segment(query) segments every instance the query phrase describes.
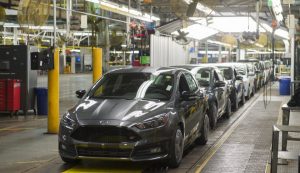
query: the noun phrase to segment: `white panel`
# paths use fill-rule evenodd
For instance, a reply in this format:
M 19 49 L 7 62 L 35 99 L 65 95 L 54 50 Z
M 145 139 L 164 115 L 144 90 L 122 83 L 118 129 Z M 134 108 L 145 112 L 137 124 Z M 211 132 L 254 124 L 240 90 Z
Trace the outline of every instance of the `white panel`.
M 151 59 L 151 66 L 154 67 L 158 67 L 175 65 L 186 64 L 187 62 L 187 52 L 183 47 L 183 46 L 178 44 L 171 39 L 170 37 L 166 37 L 151 35 L 151 55 L 150 53 Z

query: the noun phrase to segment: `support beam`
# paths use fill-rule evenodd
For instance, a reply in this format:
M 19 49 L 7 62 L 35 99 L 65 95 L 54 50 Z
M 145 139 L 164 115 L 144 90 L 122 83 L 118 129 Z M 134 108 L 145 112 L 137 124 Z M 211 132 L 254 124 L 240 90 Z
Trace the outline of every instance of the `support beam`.
M 92 58 L 93 74 L 93 83 L 96 83 L 102 76 L 102 49 L 100 48 L 93 48 L 92 52 L 93 58 Z
M 48 133 L 53 134 L 57 134 L 59 129 L 59 49 L 55 49 L 54 56 L 54 69 L 48 71 Z

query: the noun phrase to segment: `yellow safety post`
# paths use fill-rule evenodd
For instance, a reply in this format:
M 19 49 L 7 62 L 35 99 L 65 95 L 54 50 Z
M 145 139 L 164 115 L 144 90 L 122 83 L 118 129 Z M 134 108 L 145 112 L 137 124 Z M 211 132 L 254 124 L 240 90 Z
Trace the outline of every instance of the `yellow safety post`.
M 48 133 L 55 134 L 57 134 L 59 129 L 59 50 L 60 49 L 56 48 L 54 54 L 54 69 L 48 71 Z
M 100 48 L 93 48 L 92 51 L 93 51 L 92 53 L 93 57 L 92 59 L 93 75 L 93 83 L 94 83 L 101 78 L 102 74 L 102 49 Z

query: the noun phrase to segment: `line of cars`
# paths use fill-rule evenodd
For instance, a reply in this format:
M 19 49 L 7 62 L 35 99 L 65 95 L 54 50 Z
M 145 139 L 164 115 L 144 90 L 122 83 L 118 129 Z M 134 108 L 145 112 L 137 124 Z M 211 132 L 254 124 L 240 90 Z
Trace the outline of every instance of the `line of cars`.
M 65 113 L 61 119 L 58 142 L 59 146 L 59 153 L 63 161 L 67 163 L 73 163 L 86 158 L 95 158 L 109 160 L 122 160 L 141 161 L 160 160 L 170 167 L 179 167 L 184 150 L 194 143 L 202 145 L 207 143 L 209 130 L 216 128 L 218 119 L 222 116 L 229 118 L 233 110 L 237 110 L 240 104 L 244 104 L 247 98 L 254 94 L 255 90 L 254 80 L 256 75 L 249 70 L 252 63 L 226 63 L 222 64 L 184 65 L 179 66 L 159 68 L 152 68 L 148 67 L 119 69 L 108 72 L 87 91 L 83 89 L 75 92 L 80 101 Z

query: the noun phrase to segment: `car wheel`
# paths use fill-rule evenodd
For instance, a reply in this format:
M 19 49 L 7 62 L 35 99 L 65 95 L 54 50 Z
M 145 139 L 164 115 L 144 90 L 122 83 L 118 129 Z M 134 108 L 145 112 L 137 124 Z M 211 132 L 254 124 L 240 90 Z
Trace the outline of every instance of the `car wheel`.
M 247 93 L 246 100 L 249 100 L 250 98 L 250 87 L 249 85 Z
M 182 159 L 183 153 L 184 143 L 184 139 L 182 130 L 179 128 L 181 127 L 177 127 L 177 128 L 173 137 L 173 141 L 171 145 L 170 158 L 168 166 L 172 168 L 177 168 L 180 164 Z
M 210 105 L 209 112 L 209 120 L 211 129 L 215 129 L 216 127 L 218 114 L 217 107 L 215 103 L 213 103 Z
M 245 95 L 243 90 L 242 92 L 241 101 L 241 105 L 244 105 L 246 101 Z
M 235 93 L 234 100 L 232 102 L 232 106 L 234 107 L 232 107 L 235 112 L 238 108 L 239 106 L 238 98 L 238 95 L 239 94 Z
M 256 90 L 253 86 L 252 91 L 252 96 L 254 96 L 254 95 L 256 91 Z
M 60 155 L 61 158 L 65 163 L 70 164 L 75 164 L 79 162 L 81 160 L 77 159 L 73 159 L 65 157 L 64 157 Z
M 230 118 L 232 112 L 231 111 L 231 103 L 230 99 L 228 99 L 226 108 L 225 115 L 224 113 L 225 118 Z
M 203 125 L 201 129 L 201 136 L 196 139 L 195 142 L 196 144 L 201 145 L 205 145 L 207 143 L 208 139 L 208 135 L 210 126 L 209 122 L 209 118 L 207 114 L 205 114 Z

